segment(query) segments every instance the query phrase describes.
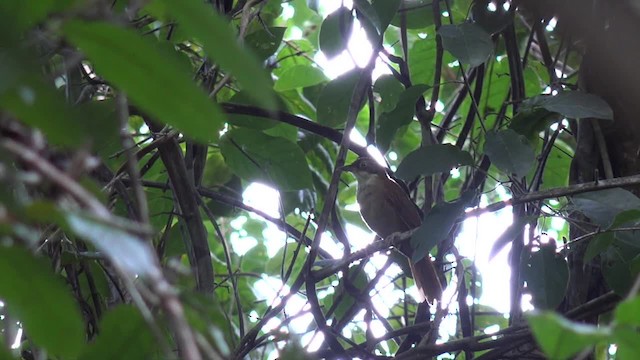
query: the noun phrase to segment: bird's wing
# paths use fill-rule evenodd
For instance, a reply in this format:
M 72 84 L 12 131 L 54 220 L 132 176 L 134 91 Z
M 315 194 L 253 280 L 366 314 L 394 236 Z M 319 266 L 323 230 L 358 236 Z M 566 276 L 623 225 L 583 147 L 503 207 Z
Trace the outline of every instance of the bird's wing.
M 420 213 L 412 199 L 403 190 L 395 181 L 388 179 L 394 185 L 385 187 L 386 203 L 390 204 L 394 212 L 400 215 L 399 217 L 403 223 L 404 229 L 400 229 L 397 231 L 407 231 L 415 228 L 421 225 L 422 220 Z

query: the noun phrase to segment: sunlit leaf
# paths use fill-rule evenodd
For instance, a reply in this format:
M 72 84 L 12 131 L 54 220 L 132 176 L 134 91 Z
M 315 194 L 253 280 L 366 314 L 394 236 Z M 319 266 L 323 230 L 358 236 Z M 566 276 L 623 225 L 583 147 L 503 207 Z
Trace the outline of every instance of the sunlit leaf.
M 173 126 L 194 138 L 204 141 L 217 138 L 225 117 L 218 107 L 191 80 L 190 69 L 185 68 L 182 63 L 165 51 L 161 51 L 149 38 L 143 38 L 133 31 L 102 22 L 68 21 L 62 29 L 67 38 L 78 46 L 96 68 L 98 73 L 126 92 L 128 97 L 145 112 L 157 119 Z
M 155 278 L 162 274 L 152 249 L 139 237 L 129 233 L 112 225 L 86 215 L 72 212 L 68 212 L 65 216 L 66 221 L 71 230 L 77 235 L 90 242 L 113 263 L 122 270 L 132 275 L 136 275 L 145 278 Z
M 531 313 L 527 319 L 535 337 L 536 341 L 547 356 L 552 359 L 566 359 L 586 348 L 597 344 L 598 342 L 605 341 L 610 334 L 606 328 L 599 328 L 595 326 L 572 322 L 552 312 Z
M 0 298 L 6 305 L 10 313 L 21 322 L 27 335 L 36 344 L 53 354 L 67 358 L 73 358 L 78 355 L 84 345 L 84 324 L 80 312 L 70 290 L 61 279 L 53 274 L 51 270 L 51 265 L 42 259 L 37 258 L 22 248 L 0 246 Z
M 415 112 L 415 105 L 420 96 L 431 87 L 427 85 L 422 84 L 415 85 L 405 90 L 401 95 L 394 109 L 388 112 L 382 113 L 378 119 L 377 142 L 379 148 L 386 151 L 399 128 L 407 125 L 412 122 Z
M 402 85 L 393 75 L 386 74 L 379 77 L 376 81 L 373 87 L 374 92 L 378 93 L 381 99 L 380 105 L 376 110 L 383 112 L 389 112 L 395 108 L 399 100 L 401 95 L 404 91 L 404 87 Z
M 436 204 L 429 213 L 425 215 L 423 223 L 411 238 L 411 245 L 414 249 L 411 260 L 415 262 L 420 260 L 426 256 L 434 246 L 435 246 L 447 236 L 453 227 L 459 220 L 465 209 L 475 197 L 475 192 L 465 192 L 459 199 L 453 202 L 444 202 Z
M 399 165 L 396 174 L 399 178 L 409 181 L 412 180 L 417 176 L 428 176 L 439 173 L 448 173 L 453 169 L 465 165 L 473 165 L 473 160 L 468 152 L 464 151 L 453 145 L 449 144 L 436 144 L 434 145 L 427 145 L 420 148 L 407 155 Z
M 274 185 L 281 190 L 295 190 L 311 187 L 311 176 L 305 156 L 302 150 L 298 145 L 283 138 L 269 136 L 261 132 L 238 128 L 230 131 L 223 136 L 220 143 L 220 148 L 227 164 L 237 175 L 247 180 L 257 180 Z
M 244 41 L 248 48 L 252 50 L 254 54 L 256 54 L 260 60 L 265 60 L 277 51 L 282 41 L 286 28 L 284 27 L 270 27 L 268 28 L 262 29 L 249 34 L 246 36 Z
M 327 58 L 332 58 L 340 54 L 346 47 L 347 43 L 352 31 L 354 19 L 350 9 L 343 6 L 327 16 L 327 17 L 323 22 L 320 30 L 319 41 L 320 50 L 325 54 Z
M 326 81 L 327 79 L 323 72 L 319 68 L 308 65 L 296 65 L 286 69 L 280 76 L 273 87 L 277 91 L 286 91 L 315 85 Z
M 363 73 L 361 69 L 356 69 L 342 75 L 328 83 L 321 92 L 316 106 L 317 110 L 317 116 L 318 122 L 332 127 L 337 126 L 346 122 L 354 92 L 359 81 Z M 358 108 L 360 109 L 365 103 L 361 103 Z

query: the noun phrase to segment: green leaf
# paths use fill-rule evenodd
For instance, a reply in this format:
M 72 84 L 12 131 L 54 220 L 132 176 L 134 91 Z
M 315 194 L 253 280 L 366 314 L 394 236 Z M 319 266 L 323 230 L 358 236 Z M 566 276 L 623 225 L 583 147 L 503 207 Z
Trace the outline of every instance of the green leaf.
M 119 305 L 106 313 L 100 322 L 100 332 L 92 344 L 85 351 L 80 358 L 82 360 L 106 360 L 119 358 L 120 359 L 148 359 L 155 349 L 154 344 L 153 337 L 146 323 L 139 312 L 135 307 L 128 305 Z
M 265 117 L 230 113 L 232 114 L 227 114 L 228 119 L 228 123 L 232 125 L 251 128 L 261 130 L 271 128 L 279 124 L 279 122 Z M 234 104 L 256 106 L 255 101 L 251 98 L 246 93 L 241 91 L 235 94 L 228 102 Z M 285 108 L 284 100 L 278 99 L 281 104 L 280 108 Z
M 434 37 L 431 35 L 426 39 L 419 39 L 414 42 L 409 51 L 409 70 L 412 82 L 417 83 L 432 84 L 434 80 L 436 49 L 436 42 Z
M 6 305 L 8 311 L 16 317 L 22 324 L 28 336 L 37 345 L 55 355 L 67 358 L 75 358 L 80 352 L 84 344 L 84 324 L 78 307 L 70 291 L 60 277 L 54 275 L 51 271 L 51 265 L 42 259 L 38 259 L 24 249 L 13 247 L 0 247 L 0 272 L 2 276 L 0 282 L 0 298 Z
M 373 0 L 371 5 L 376 11 L 380 26 L 378 29 L 381 34 L 386 30 L 397 11 L 400 6 L 401 0 Z
M 613 337 L 609 342 L 615 343 L 617 347 L 615 355 L 615 359 L 622 360 L 635 359 L 640 352 L 640 343 L 638 340 L 638 334 L 637 329 L 626 326 L 616 326 L 613 330 Z
M 629 266 L 621 249 L 616 246 L 610 246 L 602 255 L 602 274 L 607 284 L 613 291 L 621 296 L 625 296 L 631 286 L 633 279 Z
M 556 245 L 553 243 L 543 244 L 537 252 L 533 252 L 530 257 L 527 266 L 523 272 L 523 277 L 532 296 L 532 302 L 536 309 L 555 309 L 563 300 L 567 287 L 569 276 L 569 270 L 567 262 L 560 254 L 556 253 Z
M 608 189 L 580 194 L 570 197 L 574 207 L 600 226 L 607 228 L 611 225 L 618 214 L 625 211 L 640 209 L 640 199 L 630 192 L 620 188 Z
M 578 91 L 563 91 L 554 96 L 544 95 L 540 97 L 542 100 L 539 106 L 550 111 L 558 113 L 568 118 L 576 119 L 577 118 L 593 118 L 613 120 L 613 111 L 609 105 L 599 96 Z
M 402 21 L 401 17 L 403 13 L 405 17 L 405 24 L 408 29 L 421 29 L 433 25 L 434 18 L 433 17 L 433 13 L 432 0 L 402 0 L 401 4 L 391 22 L 391 24 L 397 27 L 401 27 Z M 441 0 L 441 9 L 444 9 L 445 4 L 443 0 Z
M 308 65 L 296 65 L 286 69 L 280 76 L 274 85 L 274 89 L 280 92 L 312 86 L 326 81 L 328 79 L 319 68 Z
M 610 227 L 612 229 L 627 225 L 633 225 L 640 221 L 640 209 L 632 209 L 626 210 L 621 212 L 616 215 Z
M 417 176 L 428 176 L 439 173 L 448 173 L 454 168 L 465 165 L 473 165 L 473 160 L 470 154 L 451 144 L 437 144 L 433 145 L 426 145 L 408 154 L 399 165 L 396 174 L 399 178 L 409 181 L 414 179 Z
M 198 0 L 181 1 L 177 0 L 156 0 L 161 2 L 170 14 L 178 20 L 178 24 L 189 34 L 201 41 L 206 54 L 224 69 L 228 70 L 235 76 L 242 86 L 253 98 L 261 103 L 265 108 L 273 108 L 276 104 L 270 80 L 266 73 L 251 52 L 240 46 L 234 33 L 228 22 L 221 16 L 217 14 L 212 6 Z
M 72 42 L 81 48 L 82 52 L 89 58 L 99 73 L 124 91 L 134 104 L 158 120 L 173 126 L 195 139 L 206 141 L 217 138 L 225 117 L 218 107 L 191 81 L 190 69 L 185 68 L 183 64 L 165 51 L 161 51 L 157 45 L 130 30 L 121 28 L 111 24 L 99 22 L 68 21 L 63 28 L 64 35 Z
M 66 222 L 70 229 L 78 236 L 90 242 L 116 266 L 121 270 L 131 275 L 138 276 L 142 278 L 155 278 L 161 275 L 161 271 L 157 260 L 153 251 L 142 238 L 131 234 L 117 227 L 86 215 L 69 211 L 65 215 Z M 126 221 L 123 219 L 118 221 Z
M 257 131 L 238 128 L 228 132 L 221 138 L 220 148 L 227 164 L 235 174 L 247 180 L 253 181 L 258 180 L 275 186 L 280 190 L 296 190 L 312 187 L 311 176 L 305 156 L 302 150 L 298 145 L 283 138 L 269 136 Z
M 415 263 L 425 257 L 430 251 L 435 246 L 447 236 L 453 227 L 464 213 L 465 209 L 475 197 L 475 193 L 470 191 L 464 193 L 459 199 L 453 202 L 447 202 L 437 203 L 425 217 L 421 225 L 411 238 L 411 245 L 414 250 L 411 260 Z
M 614 232 L 604 232 L 606 233 L 601 233 L 595 236 L 590 240 L 584 255 L 584 262 L 587 263 L 589 262 L 598 255 L 605 251 L 614 241 Z
M 588 347 L 593 346 L 602 341 L 606 341 L 609 335 L 609 331 L 605 328 L 600 329 L 595 326 L 572 322 L 552 312 L 535 312 L 526 317 L 537 342 L 546 355 L 552 359 L 566 359 Z
M 349 112 L 349 108 L 357 85 L 364 72 L 360 69 L 355 69 L 338 77 L 330 82 L 322 89 L 316 106 L 317 112 L 317 118 L 319 123 L 334 127 L 345 123 Z M 364 102 L 358 106 L 360 110 L 364 104 Z
M 437 30 L 442 39 L 444 49 L 448 51 L 462 63 L 475 67 L 484 63 L 492 53 L 494 46 L 490 35 L 478 25 L 466 22 L 458 25 L 443 25 Z
M 268 28 L 259 30 L 247 35 L 244 40 L 245 45 L 259 58 L 257 59 L 264 61 L 277 51 L 282 41 L 285 32 L 287 28 L 285 27 L 270 27 Z
M 628 299 L 618 304 L 616 308 L 614 313 L 617 324 L 623 325 L 640 326 L 640 297 L 637 296 L 632 299 Z
M 353 6 L 356 11 L 356 15 L 361 25 L 364 29 L 368 37 L 369 41 L 373 44 L 378 44 L 381 39 L 380 34 L 383 34 L 384 29 L 381 29 L 382 25 L 376 9 L 366 0 L 355 0 Z
M 558 120 L 558 116 L 557 115 L 542 108 L 529 108 L 524 106 L 510 121 L 509 128 L 521 135 L 525 136 L 530 143 L 535 144 L 538 140 L 541 132 L 549 128 L 552 122 Z
M 420 84 L 406 89 L 401 95 L 394 109 L 389 112 L 382 113 L 378 119 L 377 142 L 379 148 L 385 151 L 387 150 L 397 131 L 401 127 L 410 124 L 413 119 L 415 112 L 415 105 L 417 101 L 431 86 Z
M 533 149 L 524 137 L 511 129 L 497 132 L 493 131 L 487 132 L 486 137 L 486 141 L 484 145 L 484 150 L 486 154 L 491 160 L 494 165 L 507 173 L 514 174 L 518 177 L 523 177 L 528 173 L 535 160 L 535 154 Z
M 401 95 L 404 91 L 404 88 L 400 82 L 392 75 L 388 74 L 384 74 L 377 79 L 373 87 L 374 92 L 378 93 L 381 99 L 378 111 L 385 112 L 389 112 L 395 108 L 399 100 Z
M 350 9 L 343 6 L 330 14 L 329 14 L 323 22 L 320 30 L 319 41 L 320 50 L 324 53 L 327 58 L 332 58 L 340 54 L 345 48 L 346 50 L 347 43 L 352 32 L 354 18 Z

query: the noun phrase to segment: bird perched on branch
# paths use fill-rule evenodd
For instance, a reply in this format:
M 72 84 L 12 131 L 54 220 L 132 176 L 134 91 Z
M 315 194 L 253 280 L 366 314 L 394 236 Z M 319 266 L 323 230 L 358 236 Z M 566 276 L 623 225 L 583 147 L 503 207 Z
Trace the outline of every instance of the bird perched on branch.
M 400 184 L 390 177 L 387 169 L 378 163 L 375 159 L 368 157 L 361 157 L 353 163 L 341 169 L 353 173 L 357 180 L 357 201 L 360 207 L 361 216 L 368 227 L 383 239 L 396 232 L 404 232 L 419 227 L 422 221 L 421 212 Z M 404 241 L 399 248 L 400 252 L 408 257 L 414 280 L 421 296 L 421 302 L 426 300 L 433 304 L 434 299 L 439 301 L 442 293 L 442 288 L 434 266 L 428 254 L 423 258 L 414 263 L 412 259 L 413 249 L 409 241 Z

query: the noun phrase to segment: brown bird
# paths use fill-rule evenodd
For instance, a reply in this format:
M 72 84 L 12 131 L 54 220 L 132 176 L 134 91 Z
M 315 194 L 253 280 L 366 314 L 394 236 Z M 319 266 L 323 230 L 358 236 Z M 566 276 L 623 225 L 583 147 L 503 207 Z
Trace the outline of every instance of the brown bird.
M 421 212 L 400 184 L 390 177 L 386 169 L 371 157 L 361 157 L 353 163 L 341 168 L 354 174 L 357 180 L 357 202 L 359 203 L 361 216 L 368 227 L 383 239 L 395 232 L 404 232 L 419 227 L 422 221 Z M 400 246 L 399 250 L 409 259 L 414 280 L 421 296 L 421 302 L 426 300 L 432 303 L 435 299 L 439 301 L 442 293 L 442 288 L 434 266 L 428 254 L 414 264 L 412 260 L 413 250 L 410 241 L 404 241 Z

